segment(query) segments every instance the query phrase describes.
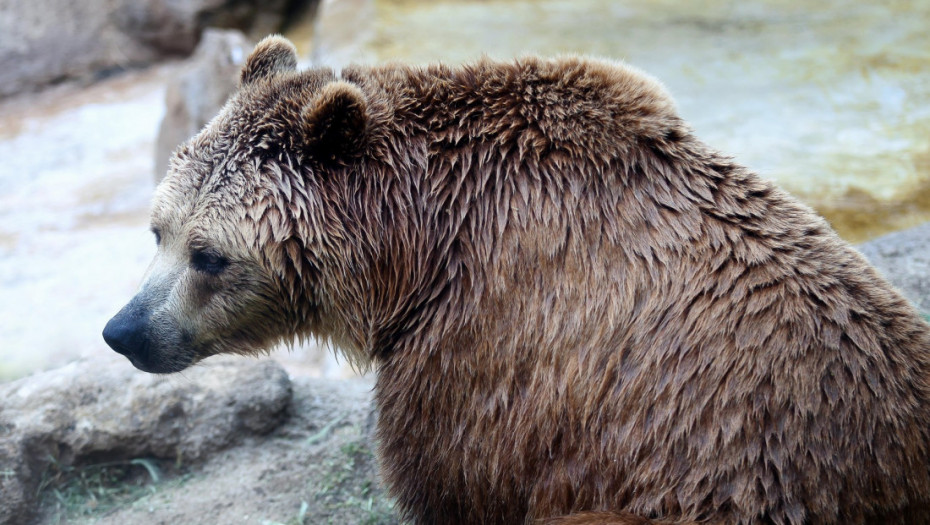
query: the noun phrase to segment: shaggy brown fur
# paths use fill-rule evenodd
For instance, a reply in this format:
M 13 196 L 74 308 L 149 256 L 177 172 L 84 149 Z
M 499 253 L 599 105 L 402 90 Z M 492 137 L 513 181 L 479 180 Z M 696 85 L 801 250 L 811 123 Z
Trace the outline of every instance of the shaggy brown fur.
M 914 309 L 810 209 L 697 140 L 658 83 L 624 65 L 578 58 L 483 61 L 460 67 L 349 67 L 338 80 L 328 69 L 296 73 L 289 44 L 275 38 L 263 40 L 245 68 L 242 88 L 212 124 L 179 153 L 156 198 L 152 221 L 161 238 L 159 253 L 140 295 L 113 321 L 108 340 L 143 368 L 169 372 L 221 351 L 247 352 L 296 335 L 330 338 L 356 362 L 376 364 L 382 472 L 402 512 L 417 523 L 643 523 L 655 521 L 717 523 L 930 523 L 930 458 L 928 454 L 930 331 Z

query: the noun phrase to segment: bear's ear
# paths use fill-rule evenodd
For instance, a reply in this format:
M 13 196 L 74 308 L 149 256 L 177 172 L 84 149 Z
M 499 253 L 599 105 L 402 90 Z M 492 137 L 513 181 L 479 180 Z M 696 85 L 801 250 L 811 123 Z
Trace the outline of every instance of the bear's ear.
M 277 35 L 270 35 L 261 40 L 254 49 L 247 59 L 240 76 L 240 86 L 248 85 L 261 79 L 268 78 L 278 73 L 296 70 L 297 62 L 297 55 L 295 46 L 287 39 Z
M 356 85 L 343 81 L 335 81 L 324 86 L 321 91 L 303 110 L 303 120 L 306 145 L 317 155 L 332 161 L 343 156 L 350 156 L 360 151 L 364 142 L 368 122 L 367 101 L 365 96 Z

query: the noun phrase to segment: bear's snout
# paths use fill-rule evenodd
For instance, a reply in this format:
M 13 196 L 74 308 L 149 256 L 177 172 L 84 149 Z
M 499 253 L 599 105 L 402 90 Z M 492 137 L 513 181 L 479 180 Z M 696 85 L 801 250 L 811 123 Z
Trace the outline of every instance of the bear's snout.
M 128 358 L 132 365 L 143 371 L 151 373 L 173 373 L 183 370 L 198 360 L 197 352 L 191 344 L 192 336 L 175 328 L 168 319 L 155 315 L 150 305 L 152 300 L 151 294 L 140 294 L 135 297 L 106 324 L 102 334 L 105 341 L 112 349 Z
M 148 370 L 148 348 L 149 344 L 147 334 L 148 316 L 132 303 L 129 303 L 106 324 L 102 334 L 105 341 L 112 349 L 128 358 L 134 366 L 143 370 Z

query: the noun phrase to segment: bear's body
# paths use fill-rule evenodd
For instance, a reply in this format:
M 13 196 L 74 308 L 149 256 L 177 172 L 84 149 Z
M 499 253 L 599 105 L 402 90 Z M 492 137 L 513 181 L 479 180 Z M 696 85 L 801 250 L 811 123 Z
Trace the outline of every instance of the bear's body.
M 695 139 L 658 83 L 622 65 L 574 58 L 476 63 L 462 68 L 389 66 L 345 69 L 339 81 L 329 71 L 293 72 L 292 50 L 277 38 L 260 44 L 243 71 L 243 86 L 216 120 L 182 151 L 156 197 L 152 218 L 167 262 L 156 264 L 141 292 L 109 326 L 108 341 L 141 368 L 166 373 L 218 352 L 244 352 L 288 337 L 314 335 L 332 339 L 353 359 L 377 366 L 378 435 L 384 476 L 403 513 L 418 523 L 528 523 L 565 516 L 563 523 L 645 523 L 652 519 L 714 523 L 930 523 L 930 358 L 930 332 L 915 310 L 811 210 Z

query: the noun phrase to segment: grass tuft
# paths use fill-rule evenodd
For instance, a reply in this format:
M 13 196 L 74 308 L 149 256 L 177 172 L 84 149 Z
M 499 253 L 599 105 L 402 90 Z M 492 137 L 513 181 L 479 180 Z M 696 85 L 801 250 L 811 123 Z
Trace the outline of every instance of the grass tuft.
M 37 490 L 41 507 L 52 517 L 51 522 L 67 522 L 77 518 L 103 514 L 132 503 L 157 491 L 157 484 L 162 480 L 162 471 L 157 460 L 145 458 L 139 458 L 77 466 L 60 464 L 55 458 L 49 458 L 49 466 L 43 475 Z
M 357 485 L 359 480 L 367 477 L 364 473 L 372 471 L 375 464 L 374 454 L 364 440 L 352 440 L 340 446 L 340 455 L 325 464 L 325 473 L 316 485 L 314 500 L 334 516 L 352 517 L 353 522 L 363 525 L 385 525 L 397 523 L 393 502 L 369 479 Z M 339 520 L 330 518 L 330 523 L 336 524 Z

